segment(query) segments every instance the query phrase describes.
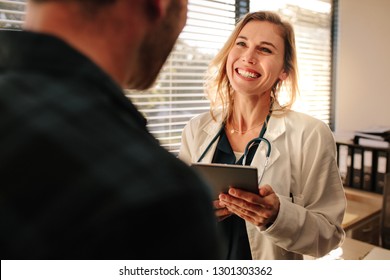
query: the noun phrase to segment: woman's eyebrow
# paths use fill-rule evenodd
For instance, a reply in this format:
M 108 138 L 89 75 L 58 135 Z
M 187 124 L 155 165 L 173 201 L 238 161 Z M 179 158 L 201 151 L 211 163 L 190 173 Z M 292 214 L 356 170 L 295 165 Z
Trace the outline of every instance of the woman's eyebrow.
M 268 45 L 274 48 L 274 49 L 278 49 L 277 48 L 273 43 L 267 41 L 263 41 L 261 42 L 260 42 L 259 46 L 262 45 Z M 248 39 L 246 36 L 240 35 L 236 38 L 239 39 L 249 40 Z
M 240 35 L 236 38 L 239 39 L 237 38 L 248 40 L 247 37 Z
M 270 42 L 264 41 L 263 43 L 262 41 L 260 45 L 268 45 L 274 48 L 275 49 L 277 49 L 277 47 L 273 44 Z

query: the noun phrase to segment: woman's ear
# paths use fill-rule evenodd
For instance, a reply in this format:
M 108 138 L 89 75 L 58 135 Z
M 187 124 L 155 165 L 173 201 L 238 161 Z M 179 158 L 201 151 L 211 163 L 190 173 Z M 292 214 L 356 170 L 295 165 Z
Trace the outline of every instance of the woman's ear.
M 288 73 L 283 69 L 279 76 L 279 79 L 282 81 L 286 80 L 288 76 Z

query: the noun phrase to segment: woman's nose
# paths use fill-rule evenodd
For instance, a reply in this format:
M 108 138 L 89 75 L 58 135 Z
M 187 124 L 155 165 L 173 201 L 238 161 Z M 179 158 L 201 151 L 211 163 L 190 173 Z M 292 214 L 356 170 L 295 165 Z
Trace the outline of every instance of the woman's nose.
M 254 51 L 250 50 L 248 50 L 243 54 L 242 59 L 242 61 L 250 64 L 255 65 L 257 62 L 257 60 L 254 55 Z

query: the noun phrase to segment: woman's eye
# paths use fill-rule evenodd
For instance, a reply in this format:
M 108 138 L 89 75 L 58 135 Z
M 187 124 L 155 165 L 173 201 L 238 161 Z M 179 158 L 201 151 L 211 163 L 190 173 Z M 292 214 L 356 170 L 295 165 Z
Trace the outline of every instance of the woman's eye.
M 272 54 L 272 51 L 268 48 L 263 47 L 259 49 L 261 50 L 260 51 L 265 53 Z
M 239 46 L 244 46 L 242 47 L 246 46 L 245 42 L 237 42 L 236 45 Z

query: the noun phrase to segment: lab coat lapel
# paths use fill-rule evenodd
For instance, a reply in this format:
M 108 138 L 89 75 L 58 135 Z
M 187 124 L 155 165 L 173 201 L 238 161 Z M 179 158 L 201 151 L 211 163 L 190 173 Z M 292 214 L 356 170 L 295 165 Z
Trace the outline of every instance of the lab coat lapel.
M 199 148 L 199 154 L 197 158 L 199 158 L 201 155 L 207 148 L 213 139 L 217 134 L 221 128 L 222 123 L 210 122 L 203 130 L 206 134 L 207 135 L 205 139 Z M 207 163 L 211 163 L 213 156 L 219 140 L 219 137 L 209 148 L 206 154 L 202 160 L 201 162 Z
M 275 140 L 284 134 L 286 129 L 285 122 L 283 117 L 278 117 L 272 116 L 269 121 L 268 127 L 264 137 L 270 142 L 271 146 L 271 151 L 269 161 L 266 170 L 276 162 L 280 155 L 280 152 L 277 146 L 273 144 Z M 259 176 L 263 173 L 266 155 L 268 148 L 266 143 L 261 142 L 252 161 L 251 165 L 257 167 Z

